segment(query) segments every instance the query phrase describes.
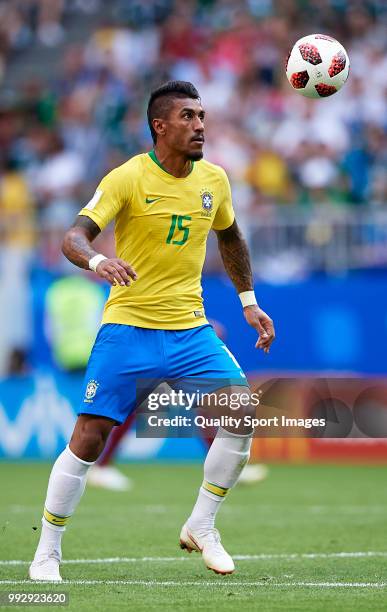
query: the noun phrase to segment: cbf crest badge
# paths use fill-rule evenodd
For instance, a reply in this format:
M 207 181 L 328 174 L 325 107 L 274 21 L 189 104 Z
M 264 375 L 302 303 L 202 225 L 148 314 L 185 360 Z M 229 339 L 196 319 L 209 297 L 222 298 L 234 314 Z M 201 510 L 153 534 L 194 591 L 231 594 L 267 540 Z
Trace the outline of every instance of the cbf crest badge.
M 88 402 L 92 402 L 94 397 L 95 397 L 99 384 L 96 380 L 90 380 L 87 385 L 85 393 L 85 401 Z
M 213 209 L 213 193 L 211 192 L 207 189 L 203 189 L 201 192 L 202 208 L 203 209 L 201 215 L 207 217 L 211 217 Z

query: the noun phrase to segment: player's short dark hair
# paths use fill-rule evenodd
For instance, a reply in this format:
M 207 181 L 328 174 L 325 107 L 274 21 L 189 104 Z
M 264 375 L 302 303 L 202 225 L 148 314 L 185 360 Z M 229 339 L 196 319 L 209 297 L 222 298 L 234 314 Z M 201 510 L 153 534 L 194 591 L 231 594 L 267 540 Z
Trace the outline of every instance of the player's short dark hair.
M 152 122 L 156 117 L 166 117 L 170 110 L 174 99 L 179 98 L 185 98 L 200 99 L 199 93 L 192 83 L 185 81 L 169 81 L 151 92 L 150 98 L 148 104 L 147 113 L 148 123 L 154 144 L 157 140 L 157 135 L 153 127 Z

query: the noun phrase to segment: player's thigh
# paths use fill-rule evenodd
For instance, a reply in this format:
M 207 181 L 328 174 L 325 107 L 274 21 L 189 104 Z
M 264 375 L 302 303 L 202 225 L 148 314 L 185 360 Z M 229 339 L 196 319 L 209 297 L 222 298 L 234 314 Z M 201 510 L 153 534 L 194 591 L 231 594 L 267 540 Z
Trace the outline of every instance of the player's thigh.
M 169 376 L 175 378 L 192 377 L 214 379 L 224 379 L 230 385 L 249 386 L 246 377 L 239 363 L 223 341 L 219 339 L 210 325 L 205 325 L 193 329 L 174 332 L 173 331 L 167 344 L 167 348 L 170 366 L 169 371 Z
M 210 418 L 221 419 L 224 424 L 224 429 L 242 435 L 249 435 L 252 431 L 251 421 L 254 411 L 251 401 L 251 394 L 247 379 L 242 369 L 234 356 L 225 344 L 216 335 L 212 327 L 208 325 L 192 330 L 188 330 L 178 338 L 180 353 L 180 362 L 174 371 L 175 377 L 170 384 L 176 389 L 181 389 L 192 397 L 196 394 L 198 401 L 195 405 L 195 410 Z
M 88 363 L 84 381 L 82 398 L 78 413 L 108 418 L 121 425 L 137 406 L 137 383 L 139 378 L 147 376 L 151 381 L 158 366 L 155 354 L 152 330 L 143 330 L 131 326 L 107 324 L 100 329 Z

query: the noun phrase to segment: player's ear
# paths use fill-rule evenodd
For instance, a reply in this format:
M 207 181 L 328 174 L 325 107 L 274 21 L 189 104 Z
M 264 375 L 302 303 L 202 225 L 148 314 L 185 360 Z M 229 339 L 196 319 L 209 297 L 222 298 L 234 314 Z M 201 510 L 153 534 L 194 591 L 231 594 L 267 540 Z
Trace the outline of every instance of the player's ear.
M 162 119 L 153 119 L 152 124 L 155 131 L 157 135 L 163 136 L 166 132 L 166 128 L 165 123 Z

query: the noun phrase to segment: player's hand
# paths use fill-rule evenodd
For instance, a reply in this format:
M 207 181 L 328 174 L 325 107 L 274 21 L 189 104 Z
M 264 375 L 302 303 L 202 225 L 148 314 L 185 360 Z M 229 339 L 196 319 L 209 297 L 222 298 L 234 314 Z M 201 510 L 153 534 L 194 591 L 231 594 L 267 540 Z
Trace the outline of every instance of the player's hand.
M 275 338 L 275 334 L 273 322 L 269 316 L 261 309 L 256 304 L 251 306 L 247 306 L 243 309 L 245 318 L 248 324 L 258 331 L 259 337 L 254 348 L 259 348 L 268 354 L 272 343 Z
M 132 280 L 137 280 L 137 275 L 134 269 L 128 263 L 121 259 L 117 258 L 108 258 L 100 262 L 97 267 L 96 272 L 100 277 L 108 281 L 113 286 L 117 285 L 124 286 L 130 286 Z

